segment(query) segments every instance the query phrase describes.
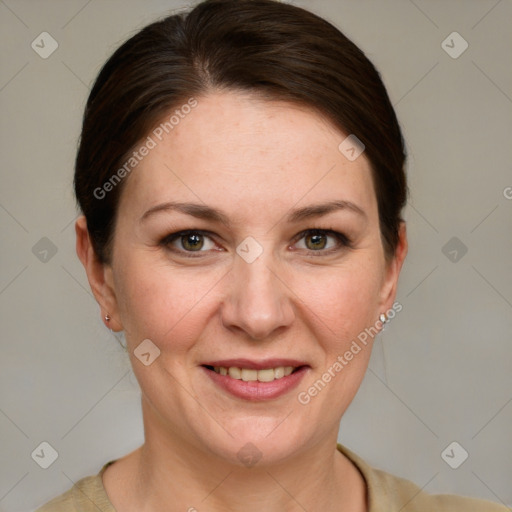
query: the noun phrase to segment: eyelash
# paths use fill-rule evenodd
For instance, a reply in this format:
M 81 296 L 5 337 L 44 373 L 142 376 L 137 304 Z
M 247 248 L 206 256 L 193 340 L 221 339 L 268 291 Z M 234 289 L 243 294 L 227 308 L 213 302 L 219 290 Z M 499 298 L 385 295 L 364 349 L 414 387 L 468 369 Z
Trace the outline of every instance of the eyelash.
M 330 255 L 334 252 L 338 251 L 342 248 L 352 248 L 352 242 L 345 234 L 338 232 L 333 229 L 311 228 L 301 232 L 297 235 L 294 244 L 309 234 L 321 234 L 334 237 L 338 242 L 340 246 L 326 250 L 307 250 L 311 255 L 316 256 Z M 180 237 L 192 234 L 197 234 L 213 239 L 210 232 L 201 230 L 183 230 L 165 236 L 158 244 L 173 252 L 175 252 L 190 258 L 202 257 L 201 252 L 209 252 L 207 251 L 192 251 L 182 250 L 170 247 L 171 243 Z M 193 253 L 198 253 L 197 255 Z

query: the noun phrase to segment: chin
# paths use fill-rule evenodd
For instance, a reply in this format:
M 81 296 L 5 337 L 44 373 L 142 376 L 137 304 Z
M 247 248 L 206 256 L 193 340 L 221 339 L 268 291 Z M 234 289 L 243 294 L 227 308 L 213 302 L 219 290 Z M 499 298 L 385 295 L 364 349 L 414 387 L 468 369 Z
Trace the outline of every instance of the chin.
M 209 437 L 205 441 L 209 450 L 228 463 L 246 467 L 279 464 L 294 454 L 298 448 L 304 445 L 304 433 L 297 434 L 299 430 L 299 425 L 295 425 L 295 429 L 281 423 L 286 416 L 286 414 L 281 418 L 264 418 L 252 416 L 223 424 L 229 434 L 224 433 L 219 437 Z

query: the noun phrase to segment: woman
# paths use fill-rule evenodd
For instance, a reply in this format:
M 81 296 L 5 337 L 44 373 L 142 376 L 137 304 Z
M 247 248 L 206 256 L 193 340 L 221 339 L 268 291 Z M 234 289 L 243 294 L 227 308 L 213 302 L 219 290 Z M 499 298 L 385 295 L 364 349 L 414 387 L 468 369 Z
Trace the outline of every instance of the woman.
M 408 248 L 402 212 L 407 196 L 404 146 L 398 122 L 378 73 L 362 52 L 333 26 L 305 10 L 270 0 L 212 0 L 200 4 L 187 15 L 172 16 L 146 27 L 115 51 L 98 76 L 87 103 L 75 172 L 75 191 L 83 215 L 76 221 L 77 249 L 107 328 L 125 333 L 132 366 L 141 388 L 145 443 L 134 452 L 106 464 L 97 475 L 84 478 L 69 491 L 41 508 L 40 512 L 61 511 L 265 510 L 350 511 L 505 511 L 501 505 L 457 496 L 429 496 L 413 483 L 374 469 L 336 441 L 340 419 L 355 395 L 366 371 L 374 336 L 401 307 L 395 300 L 398 278 Z

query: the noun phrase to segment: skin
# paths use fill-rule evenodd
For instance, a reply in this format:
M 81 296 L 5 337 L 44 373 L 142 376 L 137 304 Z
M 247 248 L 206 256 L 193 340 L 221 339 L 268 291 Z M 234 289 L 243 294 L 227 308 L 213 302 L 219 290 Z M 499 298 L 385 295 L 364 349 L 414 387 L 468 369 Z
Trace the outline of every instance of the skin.
M 141 387 L 145 444 L 107 468 L 102 480 L 116 511 L 165 511 L 172 503 L 176 510 L 296 511 L 367 510 L 365 483 L 356 467 L 335 448 L 340 419 L 358 390 L 369 361 L 372 340 L 305 406 L 296 399 L 299 392 L 307 390 L 350 346 L 352 341 L 393 305 L 399 275 L 407 250 L 405 225 L 401 224 L 399 245 L 390 262 L 386 263 L 379 227 L 377 204 L 369 163 L 364 154 L 351 163 L 337 148 L 346 136 L 313 110 L 287 103 L 266 101 L 247 94 L 215 91 L 198 98 L 198 105 L 147 155 L 127 179 L 121 198 L 110 265 L 100 264 L 93 251 L 83 216 L 76 221 L 77 250 L 103 314 L 110 314 L 109 328 L 125 331 L 132 367 Z M 292 357 L 310 365 L 298 387 L 275 400 L 256 402 L 233 397 L 215 386 L 199 365 L 207 361 L 238 357 L 258 360 L 274 357 Z M 223 211 L 231 226 L 174 211 L 162 211 L 141 219 L 150 208 L 172 200 L 205 204 Z M 350 201 L 365 211 L 363 216 L 346 209 L 292 223 L 285 219 L 292 209 L 334 200 Z M 189 257 L 179 237 L 166 248 L 159 242 L 168 234 L 188 229 L 210 231 L 198 258 Z M 150 339 L 162 353 L 147 367 L 132 354 L 143 339 Z M 248 263 L 235 252 L 238 245 L 250 235 L 264 250 L 254 262 Z M 350 237 L 353 246 L 345 247 L 328 233 L 316 246 L 304 229 L 332 229 Z M 247 468 L 236 455 L 248 441 L 263 455 L 254 467 Z

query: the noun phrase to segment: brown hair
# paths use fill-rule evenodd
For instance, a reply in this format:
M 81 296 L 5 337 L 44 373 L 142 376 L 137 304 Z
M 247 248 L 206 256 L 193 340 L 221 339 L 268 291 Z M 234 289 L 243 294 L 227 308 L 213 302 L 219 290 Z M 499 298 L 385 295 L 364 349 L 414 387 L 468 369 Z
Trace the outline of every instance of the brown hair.
M 269 99 L 283 100 L 312 107 L 346 134 L 355 134 L 365 146 L 365 154 L 371 164 L 378 205 L 381 236 L 388 261 L 394 254 L 397 244 L 401 213 L 407 199 L 404 142 L 396 116 L 379 74 L 361 50 L 329 22 L 304 9 L 272 0 L 205 0 L 188 13 L 169 16 L 145 27 L 119 47 L 104 65 L 95 82 L 86 105 L 80 142 L 76 159 L 74 184 L 78 203 L 87 220 L 88 229 L 96 253 L 101 261 L 109 263 L 117 210 L 123 181 L 100 195 L 98 191 L 125 162 L 132 150 L 171 109 L 215 90 L 234 90 L 258 93 Z

